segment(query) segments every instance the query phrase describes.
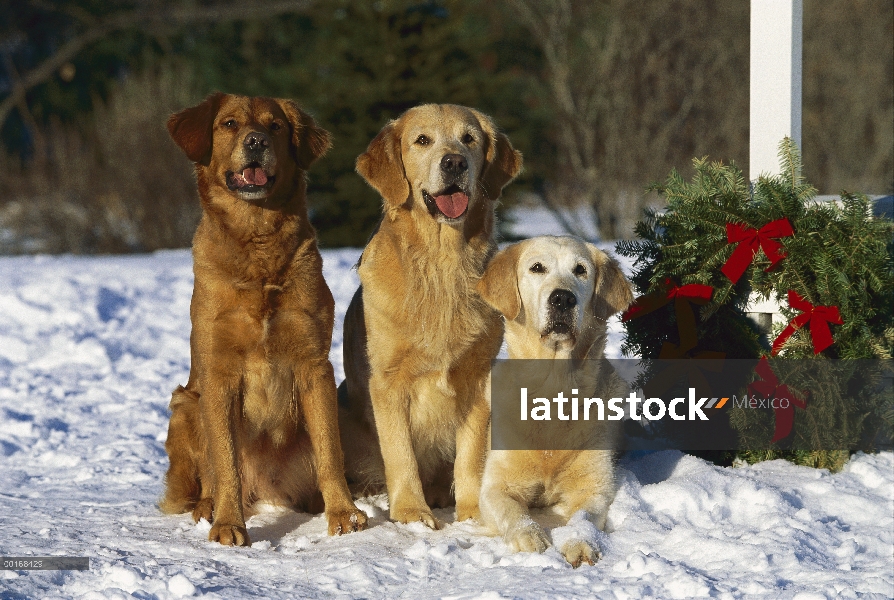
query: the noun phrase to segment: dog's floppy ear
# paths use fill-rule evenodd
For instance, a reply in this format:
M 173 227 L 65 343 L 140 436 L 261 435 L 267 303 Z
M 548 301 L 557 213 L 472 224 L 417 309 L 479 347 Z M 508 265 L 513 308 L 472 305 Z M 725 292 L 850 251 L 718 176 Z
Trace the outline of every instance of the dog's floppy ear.
M 508 321 L 514 320 L 519 314 L 521 307 L 521 300 L 518 287 L 517 268 L 521 243 L 516 243 L 497 253 L 487 266 L 484 273 L 476 286 L 479 294 L 488 304 L 503 314 Z
M 481 179 L 481 186 L 486 196 L 492 200 L 498 199 L 504 186 L 506 185 L 520 173 L 523 163 L 522 154 L 513 148 L 507 137 L 498 131 L 492 120 L 482 113 L 472 110 L 479 124 L 488 137 L 488 144 L 486 152 L 484 169 Z
M 170 136 L 192 162 L 207 164 L 209 159 L 212 146 L 212 134 L 214 122 L 225 94 L 216 92 L 206 98 L 202 103 L 174 114 L 167 120 L 167 126 Z
M 594 288 L 593 308 L 597 317 L 604 320 L 611 316 L 628 308 L 634 299 L 630 283 L 624 274 L 616 260 L 605 253 L 592 244 L 586 243 L 591 259 L 598 270 L 598 279 Z
M 370 143 L 366 151 L 357 158 L 356 165 L 356 170 L 372 187 L 376 189 L 387 203 L 396 207 L 405 203 L 410 194 L 409 184 L 406 177 L 402 160 L 400 133 L 397 121 L 390 121 Z
M 312 163 L 325 154 L 331 147 L 331 137 L 328 131 L 318 126 L 312 117 L 303 111 L 293 100 L 283 99 L 275 100 L 286 115 L 292 130 L 292 143 L 295 148 L 299 166 L 304 170 L 308 169 Z

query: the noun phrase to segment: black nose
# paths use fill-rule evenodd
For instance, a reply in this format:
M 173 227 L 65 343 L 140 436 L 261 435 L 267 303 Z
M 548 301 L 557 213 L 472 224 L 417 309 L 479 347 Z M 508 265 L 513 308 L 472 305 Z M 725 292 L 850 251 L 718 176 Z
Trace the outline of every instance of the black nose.
M 440 166 L 443 171 L 454 176 L 465 172 L 468 168 L 468 164 L 465 158 L 459 154 L 447 154 L 441 159 Z
M 551 307 L 560 311 L 566 311 L 574 307 L 577 302 L 576 298 L 573 293 L 567 290 L 557 289 L 550 294 L 548 301 Z
M 245 149 L 249 152 L 259 152 L 264 150 L 269 147 L 270 143 L 269 137 L 265 134 L 260 132 L 250 132 L 245 138 L 243 142 Z

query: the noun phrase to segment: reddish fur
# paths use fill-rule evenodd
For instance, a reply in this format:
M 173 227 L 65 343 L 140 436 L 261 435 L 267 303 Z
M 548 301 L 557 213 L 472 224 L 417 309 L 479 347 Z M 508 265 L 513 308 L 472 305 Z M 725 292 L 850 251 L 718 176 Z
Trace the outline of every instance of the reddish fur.
M 166 447 L 171 461 L 160 509 L 171 514 L 193 510 L 194 518 L 214 519 L 209 539 L 226 544 L 249 544 L 244 515 L 257 500 L 303 508 L 316 506 L 322 492 L 331 534 L 366 528 L 366 516 L 353 505 L 345 481 L 338 429 L 333 369 L 328 359 L 333 325 L 334 300 L 322 276 L 322 261 L 307 214 L 305 169 L 329 148 L 329 135 L 291 101 L 215 94 L 199 105 L 174 114 L 167 123 L 173 139 L 194 162 L 203 212 L 193 243 L 195 286 L 191 307 L 191 369 L 188 383 L 174 391 L 171 403 L 172 413 Z M 226 187 L 226 172 L 241 169 L 242 141 L 249 131 L 269 135 L 275 181 L 264 200 L 248 201 Z M 235 130 L 222 124 L 229 118 L 239 125 Z

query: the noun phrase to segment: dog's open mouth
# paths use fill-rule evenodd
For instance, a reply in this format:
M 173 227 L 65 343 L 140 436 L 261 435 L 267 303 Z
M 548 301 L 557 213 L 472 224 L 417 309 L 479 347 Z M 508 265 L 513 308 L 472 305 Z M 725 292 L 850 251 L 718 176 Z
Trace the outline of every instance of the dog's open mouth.
M 430 194 L 423 190 L 423 198 L 429 211 L 432 216 L 442 215 L 448 219 L 458 219 L 465 215 L 469 204 L 469 198 L 467 193 L 458 186 L 454 184 L 446 188 L 442 191 L 434 195 Z
M 264 191 L 272 186 L 275 180 L 275 176 L 268 174 L 258 163 L 254 162 L 242 168 L 240 172 L 226 171 L 226 181 L 228 189 L 232 191 L 237 191 L 243 194 L 251 194 Z
M 561 335 L 567 335 L 571 333 L 571 327 L 568 323 L 560 322 L 550 323 L 545 332 L 546 335 L 554 334 Z
M 541 338 L 544 339 L 549 338 L 555 340 L 574 339 L 574 332 L 571 324 L 561 320 L 551 320 L 541 334 Z

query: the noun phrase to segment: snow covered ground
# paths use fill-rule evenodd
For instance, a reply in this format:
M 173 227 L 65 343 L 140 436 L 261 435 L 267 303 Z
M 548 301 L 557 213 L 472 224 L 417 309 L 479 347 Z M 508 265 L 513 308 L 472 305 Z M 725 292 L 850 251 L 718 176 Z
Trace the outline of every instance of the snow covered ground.
M 188 596 L 215 598 L 668 598 L 705 596 L 721 598 L 891 598 L 894 594 L 894 454 L 858 455 L 838 475 L 777 461 L 741 468 L 721 468 L 675 451 L 624 457 L 620 465 L 621 489 L 610 511 L 607 533 L 601 537 L 605 557 L 593 567 L 570 568 L 553 548 L 543 554 L 510 554 L 500 540 L 484 536 L 473 523 L 453 523 L 451 511 L 437 512 L 448 525 L 440 532 L 388 522 L 385 498 L 373 497 L 359 502 L 372 518 L 368 531 L 335 538 L 326 537 L 323 517 L 274 509 L 249 520 L 252 548 L 227 548 L 207 542 L 208 524 L 194 525 L 188 516 L 163 516 L 156 507 L 167 462 L 164 447 L 171 389 L 187 379 L 191 262 L 188 250 L 133 257 L 0 257 L 0 556 L 90 556 L 90 571 L 0 571 L 0 598 L 170 598 Z M 356 250 L 325 251 L 325 274 L 342 315 L 356 286 Z M 338 374 L 342 371 L 340 321 L 331 354 Z M 610 353 L 618 356 L 619 328 L 615 323 Z

